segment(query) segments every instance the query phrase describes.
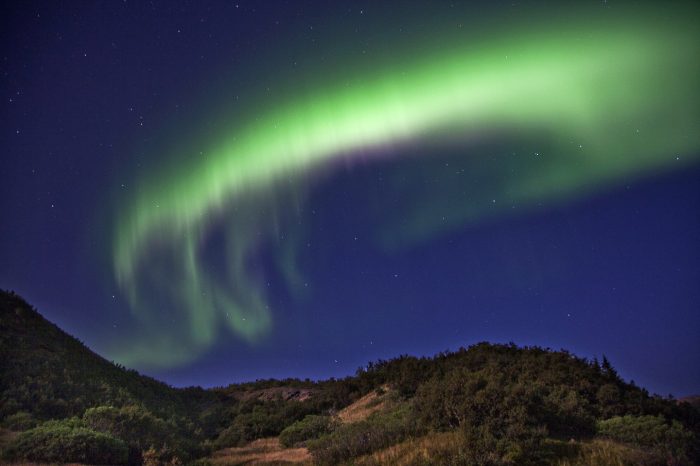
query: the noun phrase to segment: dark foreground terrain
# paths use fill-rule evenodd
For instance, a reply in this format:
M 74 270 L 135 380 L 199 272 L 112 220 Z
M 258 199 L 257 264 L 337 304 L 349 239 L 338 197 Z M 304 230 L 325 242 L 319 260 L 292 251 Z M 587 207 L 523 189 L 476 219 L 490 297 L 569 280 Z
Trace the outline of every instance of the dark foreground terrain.
M 0 292 L 0 450 L 4 462 L 112 464 L 280 464 L 303 463 L 331 464 L 470 465 L 691 465 L 700 463 L 700 412 L 689 403 L 660 397 L 621 379 L 607 359 L 588 361 L 564 351 L 483 343 L 427 358 L 403 357 L 371 363 L 353 376 L 317 382 L 296 379 L 265 380 L 213 389 L 192 388 L 178 389 L 105 360 L 48 321 L 20 297 L 10 292 Z

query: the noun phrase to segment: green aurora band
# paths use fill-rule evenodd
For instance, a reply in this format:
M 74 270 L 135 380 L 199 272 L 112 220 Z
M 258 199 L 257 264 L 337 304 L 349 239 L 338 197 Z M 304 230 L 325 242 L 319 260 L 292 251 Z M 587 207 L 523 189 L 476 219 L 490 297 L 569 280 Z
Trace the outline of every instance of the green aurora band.
M 697 87 L 700 82 L 700 45 L 696 9 L 682 7 L 679 12 L 636 10 L 600 18 L 571 12 L 552 21 L 496 27 L 480 37 L 477 46 L 467 37 L 444 33 L 435 40 L 436 48 L 422 47 L 421 54 L 353 75 L 268 107 L 262 106 L 247 121 L 208 146 L 206 158 L 174 165 L 166 175 L 153 174 L 118 214 L 112 252 L 117 281 L 128 300 L 141 329 L 128 351 L 117 349 L 117 360 L 129 364 L 164 367 L 190 362 L 213 344 L 225 329 L 252 345 L 271 332 L 273 321 L 259 274 L 251 271 L 250 260 L 266 241 L 274 240 L 281 224 L 294 217 L 294 203 L 300 203 L 310 176 L 330 173 L 343 162 L 366 161 L 392 147 L 392 156 L 401 156 L 401 146 L 462 147 L 466 158 L 472 156 L 466 143 L 490 135 L 540 138 L 548 148 L 527 176 L 509 177 L 499 188 L 503 195 L 525 205 L 579 197 L 585 193 L 653 172 L 676 169 L 695 160 L 700 144 L 700 108 Z M 224 230 L 225 281 L 210 270 L 204 252 L 206 242 L 214 228 Z M 441 229 L 439 222 L 426 219 L 426 212 L 417 212 L 415 225 L 407 227 L 395 244 L 427 238 Z M 453 215 L 461 226 L 486 216 L 484 207 L 466 205 Z M 286 266 L 290 287 L 294 286 L 293 252 L 288 252 Z

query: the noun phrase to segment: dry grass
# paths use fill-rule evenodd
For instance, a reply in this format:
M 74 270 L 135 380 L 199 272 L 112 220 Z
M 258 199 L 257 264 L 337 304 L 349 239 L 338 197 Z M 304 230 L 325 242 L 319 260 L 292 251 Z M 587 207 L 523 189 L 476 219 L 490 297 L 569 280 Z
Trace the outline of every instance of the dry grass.
M 19 432 L 15 432 L 4 428 L 0 428 L 0 452 L 15 439 L 19 434 Z
M 350 405 L 341 410 L 337 414 L 337 418 L 344 424 L 362 421 L 374 413 L 381 410 L 387 405 L 388 399 L 391 393 L 386 385 L 382 389 L 384 393 L 379 395 L 375 390 L 362 397 Z
M 250 465 L 266 465 L 311 464 L 311 456 L 306 448 L 285 448 L 280 445 L 278 438 L 258 439 L 243 447 L 222 449 L 214 453 L 210 459 L 213 464 L 217 466 Z
M 243 447 L 223 449 L 213 453 L 210 459 L 215 466 L 257 465 L 312 464 L 312 458 L 306 448 L 284 448 L 279 442 L 279 438 L 268 438 L 254 441 Z M 372 414 L 386 407 L 389 402 L 391 393 L 387 387 L 383 387 L 385 393 L 379 394 L 374 391 L 366 395 L 337 413 L 337 418 L 343 423 L 354 423 L 365 419 Z M 274 387 L 276 388 L 250 392 L 244 395 L 259 399 L 263 397 L 288 397 L 291 393 L 287 393 L 285 387 Z M 313 395 L 310 390 L 301 389 L 293 393 L 292 399 L 307 398 Z
M 580 451 L 579 455 L 573 459 L 567 459 L 561 460 L 556 463 L 557 466 L 637 466 L 659 464 L 664 464 L 663 459 L 657 458 L 652 454 L 636 448 L 608 440 L 602 439 L 595 439 L 591 441 L 579 443 Z
M 271 387 L 271 388 L 251 390 L 225 390 L 224 393 L 238 400 L 247 401 L 251 400 L 272 401 L 278 399 L 285 401 L 305 401 L 311 398 L 317 393 L 317 389 L 286 387 Z
M 355 459 L 352 464 L 358 466 L 379 466 L 383 465 L 402 466 L 444 465 L 457 463 L 464 464 L 459 460 L 461 448 L 464 448 L 461 435 L 457 430 L 452 432 L 434 433 L 422 437 L 410 439 L 371 454 Z M 549 464 L 553 466 L 648 466 L 666 464 L 665 460 L 643 450 L 608 440 L 600 439 L 595 439 L 591 441 L 579 442 L 556 442 L 561 444 L 556 450 L 556 456 L 562 459 L 543 460 L 543 464 Z
M 45 463 L 23 462 L 10 462 L 6 463 L 1 461 L 0 462 L 3 466 L 87 466 L 80 463 Z
M 404 466 L 430 464 L 441 464 L 458 451 L 461 444 L 460 434 L 456 432 L 446 432 L 442 433 L 435 433 L 414 439 L 410 439 L 358 459 L 352 463 L 358 466 L 370 466 L 387 465 Z

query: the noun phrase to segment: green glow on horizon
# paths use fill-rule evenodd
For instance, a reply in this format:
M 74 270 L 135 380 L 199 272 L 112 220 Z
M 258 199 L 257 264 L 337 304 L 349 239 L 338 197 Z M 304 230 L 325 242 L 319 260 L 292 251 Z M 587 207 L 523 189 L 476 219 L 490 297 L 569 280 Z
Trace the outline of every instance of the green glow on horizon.
M 322 84 L 315 90 L 250 116 L 249 123 L 235 128 L 210 145 L 206 159 L 178 165 L 165 177 L 154 174 L 119 214 L 113 247 L 115 277 L 149 335 L 118 358 L 126 363 L 166 366 L 190 361 L 216 341 L 222 324 L 244 341 L 255 343 L 268 334 L 274 323 L 260 280 L 250 273 L 247 261 L 287 214 L 289 200 L 303 197 L 300 181 L 306 174 L 340 160 L 352 161 L 359 153 L 365 161 L 386 146 L 452 144 L 478 139 L 484 134 L 542 134 L 554 149 L 535 176 L 510 180 L 503 190 L 521 202 L 555 201 L 613 183 L 621 177 L 671 169 L 680 163 L 668 155 L 681 153 L 685 164 L 700 147 L 700 108 L 698 96 L 700 37 L 692 21 L 658 21 L 649 13 L 639 17 L 593 22 L 588 17 L 571 15 L 542 29 L 542 23 L 491 33 L 493 40 L 476 47 L 446 39 L 450 50 L 437 50 L 385 69 L 368 70 L 343 82 Z M 206 268 L 202 248 L 208 234 L 215 225 L 224 225 L 227 280 L 224 284 Z M 291 284 L 298 282 L 292 252 L 280 260 Z M 425 237 L 437 228 L 433 225 L 418 225 L 406 236 Z M 480 209 L 467 207 L 458 217 L 465 222 L 480 218 Z M 166 317 L 151 310 L 164 301 L 172 308 Z

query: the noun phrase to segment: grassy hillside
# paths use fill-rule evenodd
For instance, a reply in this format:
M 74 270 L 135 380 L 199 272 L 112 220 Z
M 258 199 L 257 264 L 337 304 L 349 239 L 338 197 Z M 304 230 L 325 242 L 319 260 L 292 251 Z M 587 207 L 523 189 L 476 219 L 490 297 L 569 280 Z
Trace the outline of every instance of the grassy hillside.
M 178 389 L 106 361 L 44 318 L 14 293 L 0 292 L 0 438 L 3 458 L 10 461 L 73 462 L 92 464 L 242 464 L 254 458 L 266 458 L 273 463 L 300 461 L 320 464 L 493 465 L 526 464 L 579 465 L 659 464 L 690 465 L 700 462 L 700 413 L 688 403 L 662 398 L 621 379 L 608 360 L 588 361 L 564 351 L 483 343 L 427 358 L 403 357 L 371 363 L 352 376 L 318 382 L 294 379 L 264 380 L 214 389 Z
M 84 344 L 45 319 L 22 298 L 11 292 L 0 291 L 0 422 L 5 429 L 0 436 L 0 447 L 5 442 L 5 457 L 52 461 L 74 461 L 140 464 L 146 458 L 167 462 L 172 460 L 189 461 L 205 455 L 215 448 L 241 444 L 261 437 L 279 434 L 285 427 L 309 414 L 338 409 L 351 402 L 348 387 L 337 381 L 315 382 L 292 379 L 282 381 L 266 380 L 207 390 L 198 387 L 178 389 L 110 362 L 89 350 Z M 113 456 L 90 456 L 91 445 L 116 451 Z M 18 437 L 11 433 L 25 431 L 27 435 Z M 87 445 L 81 451 L 79 447 L 71 449 L 73 444 Z M 123 443 L 108 444 L 115 439 Z
M 89 350 L 84 344 L 49 322 L 17 295 L 3 291 L 0 295 L 0 350 L 4 356 L 0 361 L 0 390 L 3 402 L 0 408 L 0 415 L 6 416 L 19 411 L 30 413 L 38 419 L 53 419 L 81 415 L 89 407 L 104 404 L 123 406 L 134 404 L 142 405 L 154 413 L 165 417 L 176 416 L 185 416 L 194 410 L 200 410 L 208 404 L 217 404 L 217 397 L 212 393 L 200 389 L 176 390 L 161 382 L 110 362 Z

